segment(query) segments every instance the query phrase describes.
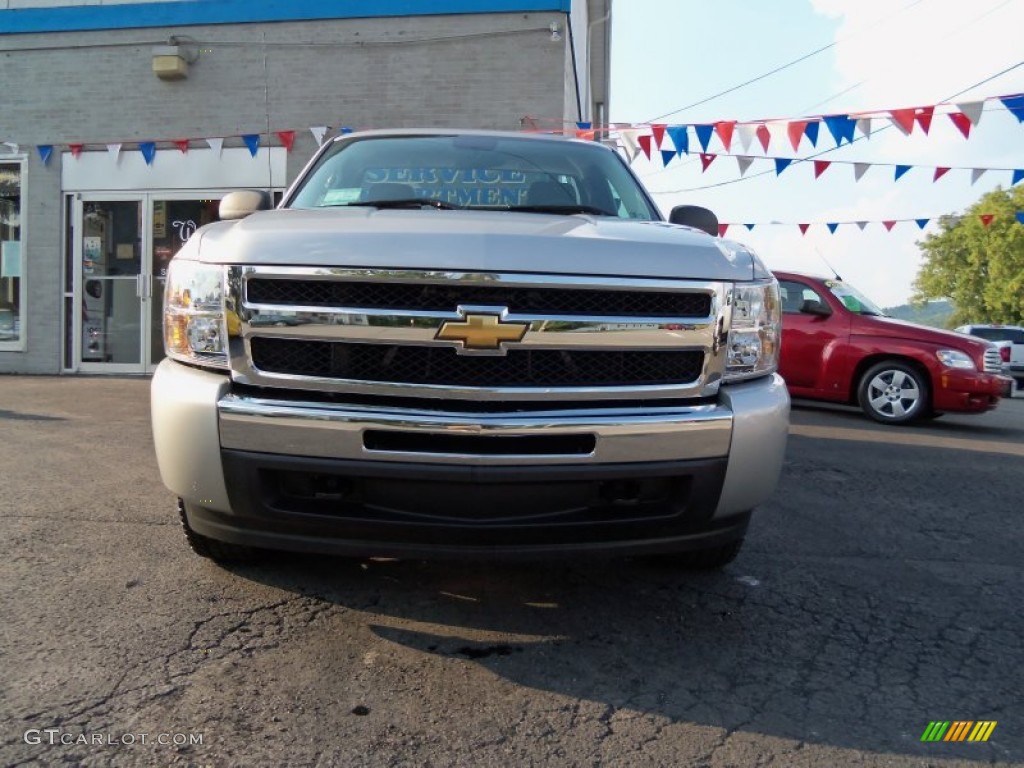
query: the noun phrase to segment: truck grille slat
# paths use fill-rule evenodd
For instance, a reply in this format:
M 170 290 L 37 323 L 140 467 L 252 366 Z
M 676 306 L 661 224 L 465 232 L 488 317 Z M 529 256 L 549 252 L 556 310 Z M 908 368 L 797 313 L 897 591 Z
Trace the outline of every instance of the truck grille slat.
M 380 283 L 326 280 L 252 278 L 246 283 L 246 301 L 250 304 L 302 307 L 335 307 L 446 312 L 452 312 L 460 305 L 500 306 L 519 314 L 542 313 L 558 315 L 685 318 L 690 317 L 707 317 L 711 312 L 711 295 L 698 292 L 681 292 L 553 288 L 537 287 L 384 282 Z
M 371 382 L 488 387 L 527 387 L 650 386 L 687 383 L 700 378 L 704 354 L 700 351 L 643 351 L 627 350 L 601 351 L 512 349 L 504 356 L 460 356 L 452 348 L 301 340 L 297 339 L 255 337 L 250 340 L 253 365 L 262 372 Z

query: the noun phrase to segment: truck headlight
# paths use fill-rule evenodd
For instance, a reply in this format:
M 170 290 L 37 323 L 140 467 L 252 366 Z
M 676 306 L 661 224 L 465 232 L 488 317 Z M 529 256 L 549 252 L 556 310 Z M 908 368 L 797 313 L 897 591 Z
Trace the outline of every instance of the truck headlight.
M 227 325 L 224 308 L 224 271 L 221 266 L 204 264 L 196 261 L 174 259 L 167 272 L 164 308 L 164 335 L 166 355 L 179 361 L 210 367 L 227 368 Z
M 936 358 L 946 367 L 972 370 L 976 370 L 976 366 L 970 356 L 960 350 L 942 349 L 936 351 Z
M 736 381 L 774 373 L 777 369 L 781 336 L 781 314 L 779 288 L 776 280 L 735 284 L 732 291 L 731 302 L 732 308 L 730 329 L 728 334 L 726 363 L 723 382 Z

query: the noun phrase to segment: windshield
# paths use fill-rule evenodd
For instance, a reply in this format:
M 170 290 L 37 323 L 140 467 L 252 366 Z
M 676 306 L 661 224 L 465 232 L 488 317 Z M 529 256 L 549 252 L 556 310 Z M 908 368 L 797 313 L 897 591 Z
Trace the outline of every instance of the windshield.
M 856 289 L 849 285 L 838 281 L 829 280 L 825 283 L 834 296 L 838 298 L 849 311 L 863 315 L 885 316 L 884 312 Z
M 368 136 L 337 142 L 324 154 L 285 207 L 306 208 L 380 204 L 381 208 L 429 205 L 435 207 L 558 213 L 584 213 L 642 220 L 660 220 L 660 216 L 647 199 L 640 186 L 618 155 L 599 145 L 562 140 L 479 135 L 429 136 Z

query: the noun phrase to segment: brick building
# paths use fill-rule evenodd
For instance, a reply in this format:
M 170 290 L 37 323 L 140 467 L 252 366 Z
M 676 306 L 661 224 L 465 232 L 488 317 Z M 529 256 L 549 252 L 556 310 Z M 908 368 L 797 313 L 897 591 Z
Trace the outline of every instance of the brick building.
M 216 217 L 216 200 L 235 188 L 283 190 L 315 151 L 319 138 L 345 128 L 444 127 L 559 130 L 583 122 L 603 123 L 607 110 L 610 0 L 383 0 L 337 3 L 267 0 L 0 0 L 0 337 L 0 373 L 146 373 L 163 357 L 160 335 L 162 269 L 195 228 Z

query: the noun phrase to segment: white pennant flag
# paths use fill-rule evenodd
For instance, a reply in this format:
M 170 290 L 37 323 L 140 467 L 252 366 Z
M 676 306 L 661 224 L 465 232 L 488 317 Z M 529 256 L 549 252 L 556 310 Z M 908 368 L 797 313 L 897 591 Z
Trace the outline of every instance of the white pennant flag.
M 753 157 L 749 156 L 737 156 L 737 161 L 739 169 L 741 176 L 745 175 L 746 171 L 748 170 L 754 159 Z
M 118 161 L 122 146 L 122 143 L 115 143 L 111 144 L 107 144 L 108 154 L 114 159 L 115 163 Z
M 640 129 L 620 129 L 618 133 L 630 162 L 634 160 L 639 153 L 640 149 L 637 138 L 643 131 Z
M 317 126 L 313 127 L 310 127 L 310 132 L 311 131 L 317 143 L 318 147 L 322 145 L 323 140 L 328 128 L 327 126 Z
M 15 142 L 8 141 L 4 141 L 3 146 L 7 148 L 11 154 L 16 154 L 19 152 L 19 145 Z
M 745 152 L 749 151 L 752 142 L 756 135 L 758 124 L 750 123 L 740 123 L 735 127 L 743 150 Z
M 865 138 L 870 138 L 872 127 L 872 122 L 870 116 L 856 119 L 856 128 L 859 129 Z
M 977 126 L 980 121 L 984 105 L 983 101 L 956 104 L 956 106 L 961 112 L 967 116 L 972 126 Z
M 223 142 L 223 138 L 207 138 L 206 141 L 209 147 L 215 151 L 218 157 L 221 155 L 222 151 Z
M 987 169 L 983 168 L 973 168 L 971 175 L 971 183 L 972 185 L 979 179 L 983 176 Z
M 867 221 L 857 221 L 856 224 L 861 231 L 863 231 L 867 225 Z
M 855 181 L 859 181 L 862 177 L 868 168 L 870 168 L 871 164 L 859 162 L 854 164 Z

